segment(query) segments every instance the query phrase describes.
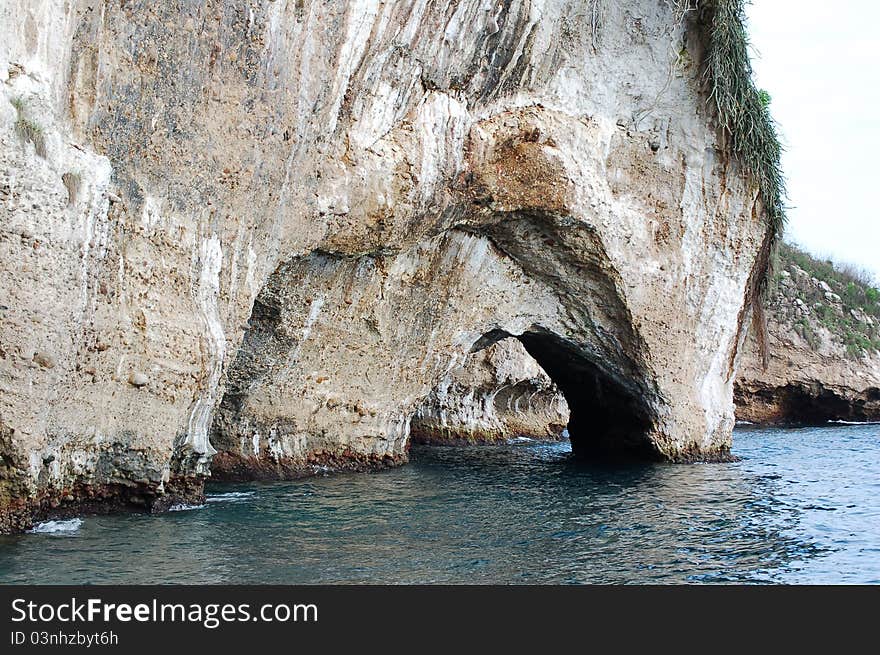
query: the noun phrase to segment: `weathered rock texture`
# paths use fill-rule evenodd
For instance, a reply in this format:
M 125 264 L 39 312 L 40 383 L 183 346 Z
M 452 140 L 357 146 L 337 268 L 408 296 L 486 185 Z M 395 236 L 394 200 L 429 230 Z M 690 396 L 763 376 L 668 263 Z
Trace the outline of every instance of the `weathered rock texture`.
M 748 339 L 735 387 L 737 419 L 762 424 L 817 424 L 835 420 L 854 421 L 880 421 L 880 352 L 876 349 L 880 341 L 880 308 L 877 290 L 858 278 L 785 245 L 782 250 L 775 291 L 768 308 L 768 330 L 771 355 L 768 368 L 764 370 L 754 338 Z
M 0 3 L 0 304 L 1 529 L 19 528 L 53 505 L 86 501 L 92 493 L 149 506 L 196 495 L 216 449 L 215 471 L 222 474 L 296 474 L 320 465 L 365 467 L 405 461 L 412 417 L 431 391 L 470 353 L 512 334 L 541 365 L 569 400 L 571 438 L 580 452 L 622 450 L 671 459 L 725 456 L 731 443 L 733 356 L 746 314 L 742 297 L 766 232 L 754 186 L 726 153 L 701 86 L 702 36 L 670 1 L 549 0 L 325 3 L 309 0 L 127 2 L 6 0 Z
M 560 439 L 569 420 L 568 404 L 558 388 L 516 339 L 505 339 L 468 356 L 461 366 L 450 372 L 435 388 L 413 416 L 410 432 L 412 441 L 427 443 L 486 442 L 503 441 L 513 438 Z
M 862 274 L 815 258 L 793 246 L 782 243 L 767 306 L 769 349 L 768 368 L 764 368 L 759 346 L 753 333 L 747 339 L 735 385 L 736 418 L 756 424 L 812 425 L 835 421 L 880 421 L 880 291 Z M 492 441 L 522 434 L 539 438 L 557 434 L 557 425 L 566 423 L 555 410 L 555 385 L 543 378 L 530 356 L 521 349 L 510 347 L 471 355 L 439 385 L 413 419 L 412 439 L 437 443 L 451 440 Z M 530 399 L 508 414 L 510 390 L 521 390 L 517 397 Z M 496 347 L 512 342 L 503 340 Z M 526 416 L 525 426 L 518 420 Z

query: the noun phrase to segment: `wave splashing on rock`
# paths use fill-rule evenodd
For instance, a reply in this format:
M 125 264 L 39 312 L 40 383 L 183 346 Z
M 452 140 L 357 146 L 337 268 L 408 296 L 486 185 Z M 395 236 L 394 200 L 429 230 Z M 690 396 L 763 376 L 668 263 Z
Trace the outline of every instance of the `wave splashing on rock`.
M 77 532 L 83 523 L 82 519 L 78 518 L 63 520 L 52 520 L 43 522 L 36 525 L 27 533 L 36 534 L 68 534 Z
M 254 492 L 230 492 L 226 493 L 214 494 L 206 496 L 206 502 L 210 503 L 223 502 L 243 502 L 248 500 L 254 496 Z

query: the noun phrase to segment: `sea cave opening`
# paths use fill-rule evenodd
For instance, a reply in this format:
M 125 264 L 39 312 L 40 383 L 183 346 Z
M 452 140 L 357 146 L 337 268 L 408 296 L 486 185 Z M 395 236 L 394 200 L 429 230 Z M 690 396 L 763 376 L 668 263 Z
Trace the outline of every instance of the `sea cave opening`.
M 417 442 L 483 442 L 479 437 L 455 439 L 456 434 L 475 434 L 467 420 L 480 420 L 474 414 L 480 412 L 478 398 L 484 398 L 483 403 L 495 403 L 491 409 L 509 438 L 547 434 L 567 435 L 575 456 L 587 458 L 657 459 L 657 452 L 649 436 L 654 420 L 645 392 L 638 382 L 610 369 L 584 346 L 545 329 L 536 327 L 517 336 L 501 330 L 493 330 L 476 341 L 471 348 L 471 357 L 477 356 L 498 344 L 521 344 L 522 349 L 506 349 L 506 372 L 494 371 L 497 387 L 494 392 L 486 388 L 485 369 L 481 379 L 472 379 L 467 368 L 482 370 L 488 363 L 482 361 L 477 367 L 467 361 L 458 374 L 456 384 L 445 383 L 442 392 L 444 407 L 434 409 L 433 422 L 424 420 L 432 411 L 421 410 L 413 422 Z M 541 392 L 551 397 L 556 392 L 564 397 L 562 404 L 567 414 L 567 425 L 553 425 L 554 417 L 564 414 L 548 400 L 528 404 L 512 403 L 516 387 L 532 383 L 532 399 Z M 539 388 L 529 374 L 536 366 L 552 381 L 551 390 Z M 524 371 L 519 382 L 510 370 L 518 366 Z M 466 408 L 467 403 L 478 408 L 475 412 Z

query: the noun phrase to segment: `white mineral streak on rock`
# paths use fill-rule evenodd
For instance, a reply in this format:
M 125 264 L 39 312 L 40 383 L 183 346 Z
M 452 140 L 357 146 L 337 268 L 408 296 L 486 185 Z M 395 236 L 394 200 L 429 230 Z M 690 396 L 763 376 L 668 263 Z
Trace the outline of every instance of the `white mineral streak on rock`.
M 226 340 L 218 309 L 218 297 L 220 290 L 220 275 L 223 259 L 221 244 L 217 234 L 202 240 L 200 252 L 200 272 L 198 284 L 195 294 L 204 324 L 208 359 L 206 367 L 208 375 L 202 394 L 195 401 L 188 420 L 186 438 L 183 444 L 199 455 L 198 466 L 207 468 L 210 458 L 216 451 L 210 444 L 208 432 L 213 410 L 218 398 L 219 386 L 226 354 Z
M 298 345 L 291 352 L 288 358 L 288 365 L 291 366 L 295 365 L 300 351 L 311 335 L 312 328 L 319 316 L 324 303 L 324 297 L 320 295 L 312 301 L 309 307 L 309 311 L 304 325 L 300 333 Z
M 22 66 L 29 78 L 41 84 L 46 90 L 46 97 L 54 108 L 60 108 L 65 101 L 63 81 L 68 70 L 70 40 L 77 23 L 76 16 L 68 4 L 51 0 L 7 0 L 0 5 L 0 23 L 2 30 L 0 41 L 0 67 L 5 69 L 10 63 Z M 7 68 L 1 78 L 5 81 L 9 74 Z
M 106 194 L 110 184 L 112 169 L 109 161 L 103 157 L 90 156 L 91 161 L 83 161 L 87 157 L 79 157 L 82 163 L 76 170 L 88 170 L 92 175 L 84 177 L 80 172 L 76 173 L 80 186 L 85 188 L 80 191 L 87 197 L 86 210 L 76 217 L 82 221 L 77 227 L 81 241 L 81 305 L 84 321 L 88 312 L 94 311 L 96 299 L 88 303 L 89 285 L 94 286 L 95 279 L 93 273 L 95 269 L 101 266 L 106 252 L 112 226 L 107 216 L 109 204 Z

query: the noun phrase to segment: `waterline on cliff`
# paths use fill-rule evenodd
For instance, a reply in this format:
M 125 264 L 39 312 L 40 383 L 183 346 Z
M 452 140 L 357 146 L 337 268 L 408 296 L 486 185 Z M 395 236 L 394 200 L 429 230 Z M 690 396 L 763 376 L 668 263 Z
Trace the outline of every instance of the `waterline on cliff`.
M 161 514 L 138 513 L 88 517 L 88 530 L 65 533 L 78 538 L 62 541 L 28 535 L 0 537 L 0 583 L 185 583 L 189 584 L 438 583 L 880 583 L 880 494 L 880 429 L 876 426 L 835 426 L 814 428 L 738 430 L 734 442 L 735 463 L 690 465 L 590 462 L 575 457 L 568 442 L 523 442 L 514 444 L 413 447 L 409 465 L 373 473 L 342 474 L 271 483 L 209 483 L 202 509 Z

